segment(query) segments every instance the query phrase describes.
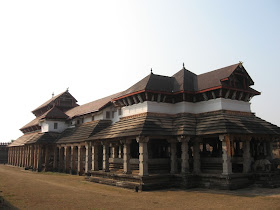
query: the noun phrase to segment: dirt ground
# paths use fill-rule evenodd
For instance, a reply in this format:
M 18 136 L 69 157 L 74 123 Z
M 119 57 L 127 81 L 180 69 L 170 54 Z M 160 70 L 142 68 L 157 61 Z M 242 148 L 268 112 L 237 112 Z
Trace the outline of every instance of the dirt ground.
M 24 170 L 21 168 L 5 165 L 0 165 L 0 191 L 0 195 L 4 201 L 4 205 L 0 203 L 0 209 L 96 209 L 280 209 L 280 189 L 249 188 L 235 191 L 225 191 L 200 189 L 180 190 L 164 190 L 149 192 L 136 192 L 126 189 L 98 184 L 84 181 L 84 177 L 81 176 L 47 172 L 48 173 L 38 173 Z

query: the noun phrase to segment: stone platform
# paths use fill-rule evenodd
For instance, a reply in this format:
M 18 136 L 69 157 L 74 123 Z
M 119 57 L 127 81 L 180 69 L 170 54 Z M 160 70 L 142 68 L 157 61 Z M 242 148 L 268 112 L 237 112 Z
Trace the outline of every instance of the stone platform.
M 170 188 L 178 186 L 175 178 L 174 180 L 174 176 L 169 174 L 157 174 L 146 176 L 140 177 L 142 176 L 131 174 L 125 174 L 108 172 L 98 171 L 91 171 L 90 173 L 86 174 L 86 180 L 97 183 L 105 184 L 115 186 L 127 188 L 131 189 L 147 191 L 148 190 L 163 189 Z
M 254 174 L 232 174 L 228 175 L 216 174 L 201 174 L 197 175 L 193 174 L 154 174 L 147 176 L 142 176 L 131 174 L 126 174 L 110 172 L 98 171 L 92 171 L 86 175 L 86 180 L 98 183 L 121 187 L 130 189 L 147 191 L 148 190 L 155 190 L 160 189 L 175 188 L 186 189 L 198 187 L 203 188 L 208 188 L 228 190 L 232 190 L 247 187 L 255 183 Z
M 280 172 L 279 170 L 277 171 L 272 173 L 270 172 L 261 172 L 255 173 L 253 177 L 255 185 L 258 187 L 273 188 L 280 187 Z

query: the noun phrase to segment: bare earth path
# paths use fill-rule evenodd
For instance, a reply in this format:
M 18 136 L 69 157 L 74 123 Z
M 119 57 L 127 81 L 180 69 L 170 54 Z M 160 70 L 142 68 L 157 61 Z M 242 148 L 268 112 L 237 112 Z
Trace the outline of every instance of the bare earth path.
M 25 209 L 218 209 L 280 209 L 280 189 L 272 189 L 252 188 L 235 191 L 222 191 L 198 189 L 184 190 L 166 190 L 150 192 L 134 192 L 130 190 L 87 182 L 82 177 L 57 173 L 39 173 L 26 171 L 21 168 L 4 165 L 0 165 L 0 194 L 6 204 L 0 208 L 6 208 L 10 204 L 12 208 Z

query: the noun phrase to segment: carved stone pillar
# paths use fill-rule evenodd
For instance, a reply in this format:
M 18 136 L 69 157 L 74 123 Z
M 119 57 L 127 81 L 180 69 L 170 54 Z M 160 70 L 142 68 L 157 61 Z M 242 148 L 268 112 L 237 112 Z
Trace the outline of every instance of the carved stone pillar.
M 23 154 L 23 167 L 26 167 L 27 153 L 27 148 L 25 145 L 23 148 L 24 153 Z
M 25 162 L 25 167 L 28 167 L 29 165 L 29 156 L 30 158 L 29 153 L 29 146 L 27 146 L 29 145 L 25 146 L 26 151 Z
M 88 173 L 91 169 L 91 163 L 92 151 L 91 142 L 86 142 L 85 145 L 86 153 L 85 168 L 85 173 Z
M 78 148 L 78 169 L 77 167 L 78 173 L 76 174 L 81 175 L 82 169 L 82 158 L 81 145 L 79 145 Z
M 20 153 L 19 158 L 19 166 L 22 167 L 23 166 L 24 152 L 22 145 L 20 148 L 20 151 L 19 155 Z
M 13 152 L 12 165 L 15 165 L 16 163 L 16 149 L 14 146 L 12 149 Z
M 30 164 L 32 168 L 33 169 L 35 165 L 34 164 L 34 155 L 35 157 L 34 153 L 35 153 L 34 145 L 30 145 L 31 147 L 31 164 Z
M 35 145 L 34 143 L 34 165 L 33 169 L 36 170 L 37 170 L 38 160 L 38 145 Z
M 99 170 L 98 161 L 98 151 L 99 153 L 98 148 L 99 144 L 97 142 L 93 142 L 92 145 L 92 170 L 97 171 Z
M 22 146 L 21 149 L 21 167 L 24 167 L 24 157 L 25 153 L 24 146 Z
M 197 174 L 201 172 L 201 168 L 200 153 L 200 138 L 195 138 L 193 146 L 193 154 L 194 164 L 193 168 L 194 166 L 193 171 L 196 175 Z
M 57 152 L 58 149 L 56 145 L 54 147 L 53 156 L 54 154 L 53 163 L 53 169 L 54 171 L 58 171 L 58 166 L 57 161 L 58 163 L 57 156 L 58 155 Z
M 189 149 L 188 145 L 190 138 L 191 137 L 189 137 L 183 136 L 185 137 L 180 137 L 179 136 L 178 141 L 182 143 L 181 146 L 181 152 L 182 150 L 181 157 L 181 173 L 189 173 L 189 156 L 188 149 Z
M 12 165 L 15 165 L 15 148 L 14 147 L 10 148 L 12 149 Z
M 17 151 L 16 147 L 13 148 L 14 152 L 14 156 L 13 161 L 14 164 L 12 165 L 16 166 L 17 160 Z
M 17 157 L 16 147 L 14 147 L 13 150 L 13 164 L 15 167 L 16 163 L 16 155 Z
M 243 146 L 243 173 L 249 173 L 251 170 L 251 165 L 252 161 L 251 160 L 250 145 L 250 141 L 249 140 L 245 140 L 247 141 L 244 141 Z
M 27 153 L 26 146 L 23 146 L 23 167 L 26 167 L 26 165 Z
M 17 163 L 18 161 L 17 166 L 20 166 L 20 162 L 21 158 L 20 159 L 21 153 L 21 149 L 22 148 L 18 147 L 18 156 L 17 160 L 18 158 Z
M 147 144 L 149 140 L 149 137 L 137 137 L 136 139 L 139 144 L 139 175 L 142 176 L 147 176 L 149 175 L 148 170 L 148 151 Z
M 22 147 L 18 148 L 20 149 L 19 156 L 19 165 L 21 168 L 22 164 L 22 156 L 23 152 Z
M 13 147 L 13 165 L 16 165 L 16 149 L 17 148 Z
M 220 135 L 219 138 L 221 142 L 222 140 L 222 147 L 223 155 L 222 153 L 223 163 L 223 173 L 221 173 L 225 175 L 232 174 L 232 165 L 231 161 L 230 148 L 228 148 L 228 143 L 226 142 L 225 135 Z
M 122 145 L 119 145 L 118 149 L 119 148 L 118 154 L 118 158 L 122 158 Z
M 24 157 L 25 153 L 24 146 L 22 146 L 21 149 L 21 167 L 24 167 Z
M 102 142 L 103 144 L 103 168 L 102 166 L 103 170 L 103 171 L 108 172 L 109 172 L 109 150 L 108 143 L 106 142 Z
M 15 167 L 16 163 L 16 159 L 17 155 L 16 148 L 15 146 L 13 149 L 13 164 Z
M 130 140 L 126 139 L 128 140 L 122 140 L 123 144 L 123 173 L 127 174 L 131 174 L 131 170 L 130 159 L 131 155 L 130 157 L 130 148 L 131 140 L 129 139 Z
M 37 155 L 37 160 L 38 158 L 37 164 L 37 168 L 38 172 L 42 170 L 42 145 L 37 145 L 37 149 L 38 147 L 37 152 L 38 150 Z
M 63 153 L 63 147 L 59 146 L 59 152 L 58 150 L 59 154 L 59 163 L 58 170 L 59 172 L 63 172 L 64 169 L 63 164 L 64 163 L 63 159 L 64 153 L 63 155 L 64 151 Z
M 13 146 L 12 151 L 12 165 L 15 165 L 15 148 Z
M 118 148 L 116 144 L 111 144 L 112 152 L 112 158 L 115 158 L 113 159 L 118 158 L 118 152 L 117 148 Z
M 69 170 L 69 155 L 70 157 L 69 153 L 69 149 L 70 147 L 69 146 L 65 146 L 64 149 L 64 171 L 66 174 Z
M 76 147 L 72 145 L 71 146 L 71 152 L 70 165 L 71 169 L 70 172 L 71 174 L 75 174 L 76 170 Z
M 12 165 L 15 165 L 16 159 L 16 151 L 14 146 L 12 149 L 13 152 Z
M 27 150 L 26 163 L 26 167 L 29 167 L 30 165 L 30 145 L 27 146 Z
M 169 138 L 171 139 L 168 139 L 168 141 L 170 144 L 170 165 L 171 163 L 170 168 L 170 172 L 171 174 L 175 174 L 178 173 L 177 158 L 177 140 L 173 138 Z
M 49 148 L 46 144 L 45 149 L 45 171 L 48 171 L 49 167 Z

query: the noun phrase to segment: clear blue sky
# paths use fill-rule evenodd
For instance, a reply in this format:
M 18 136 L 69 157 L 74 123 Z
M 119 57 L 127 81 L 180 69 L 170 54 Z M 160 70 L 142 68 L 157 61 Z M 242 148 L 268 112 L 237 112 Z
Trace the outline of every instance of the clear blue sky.
M 18 138 L 21 134 L 19 129 L 34 118 L 31 111 L 50 98 L 52 93 L 58 94 L 64 91 L 69 87 L 70 92 L 78 101 L 80 105 L 114 93 L 124 90 L 149 74 L 152 67 L 154 73 L 170 76 L 182 68 L 183 61 L 187 69 L 197 74 L 202 73 L 243 61 L 245 67 L 255 82 L 254 88 L 263 94 L 252 99 L 252 110 L 258 116 L 280 126 L 279 92 L 280 30 L 280 1 L 238 1 L 214 1 L 147 0 L 89 1 L 0 1 L 0 32 L 1 106 L 0 143 Z

